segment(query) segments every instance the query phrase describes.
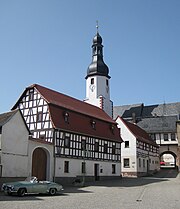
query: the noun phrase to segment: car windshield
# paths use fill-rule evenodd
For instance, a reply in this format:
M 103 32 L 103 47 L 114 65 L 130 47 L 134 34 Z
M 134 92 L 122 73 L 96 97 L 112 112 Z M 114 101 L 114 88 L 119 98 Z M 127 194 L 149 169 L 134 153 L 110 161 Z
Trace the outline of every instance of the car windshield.
M 28 177 L 24 180 L 30 182 L 32 183 L 37 182 L 37 177 L 31 176 L 33 177 Z

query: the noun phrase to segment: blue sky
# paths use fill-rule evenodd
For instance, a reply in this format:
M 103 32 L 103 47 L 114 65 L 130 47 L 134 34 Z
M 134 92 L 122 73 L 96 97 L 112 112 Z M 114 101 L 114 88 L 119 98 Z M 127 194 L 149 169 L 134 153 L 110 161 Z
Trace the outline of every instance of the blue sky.
M 180 52 L 180 0 L 69 0 L 0 0 L 0 101 L 0 114 L 10 110 L 26 87 L 32 84 L 37 83 L 81 100 L 85 99 L 85 78 L 88 65 L 91 63 L 91 50 L 92 40 L 96 32 L 96 20 L 99 20 L 99 32 L 103 39 L 104 51 L 104 60 L 110 70 L 110 75 L 111 99 L 115 105 L 143 103 L 147 105 L 160 103 L 179 102 Z

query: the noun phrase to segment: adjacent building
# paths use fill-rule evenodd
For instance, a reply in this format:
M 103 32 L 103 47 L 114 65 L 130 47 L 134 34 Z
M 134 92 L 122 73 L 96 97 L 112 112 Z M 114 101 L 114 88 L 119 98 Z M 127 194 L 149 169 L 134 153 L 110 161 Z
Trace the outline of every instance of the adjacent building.
M 123 140 L 123 142 L 121 146 L 121 170 L 122 176 L 135 177 L 141 176 L 145 176 L 151 174 L 152 174 L 158 171 L 160 166 L 159 163 L 159 147 L 150 137 L 145 131 L 135 124 L 129 122 L 118 116 L 116 119 L 117 124 L 118 122 L 118 127 L 120 128 L 121 136 Z
M 159 146 L 160 160 L 167 166 L 171 167 L 175 167 L 179 165 L 178 148 L 178 144 L 177 131 L 176 124 L 179 119 L 180 111 L 180 103 L 168 103 L 146 106 L 143 104 L 126 105 L 120 106 L 114 106 L 114 118 L 119 115 L 126 120 L 136 124 L 148 133 L 151 137 Z
M 0 175 L 1 179 L 5 177 L 7 178 L 16 177 L 24 177 L 28 176 L 28 140 L 30 132 L 25 123 L 21 113 L 18 109 L 13 111 L 2 114 L 0 114 Z

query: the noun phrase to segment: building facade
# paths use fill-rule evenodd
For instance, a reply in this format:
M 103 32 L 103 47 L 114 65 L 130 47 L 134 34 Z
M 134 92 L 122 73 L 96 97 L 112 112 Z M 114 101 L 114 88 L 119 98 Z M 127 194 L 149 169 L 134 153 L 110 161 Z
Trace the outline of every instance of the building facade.
M 165 166 L 174 168 L 179 165 L 178 142 L 177 132 L 177 128 L 176 124 L 179 119 L 180 111 L 180 103 L 170 103 L 166 104 L 166 103 L 162 104 L 146 106 L 143 104 L 128 105 L 120 106 L 114 106 L 114 118 L 119 114 L 123 118 L 128 121 L 135 123 L 141 128 L 147 132 L 151 137 L 159 146 L 160 161 L 164 163 Z
M 128 122 L 122 118 L 118 116 L 116 119 L 116 123 L 117 122 L 121 132 L 121 136 L 123 140 L 123 142 L 121 148 L 121 168 L 122 176 L 135 177 L 141 176 L 145 176 L 151 174 L 152 174 L 158 171 L 160 166 L 159 163 L 159 148 L 158 146 L 143 129 L 132 123 Z
M 114 120 L 111 119 L 102 109 L 44 87 L 36 84 L 35 84 L 25 89 L 25 90 L 13 108 L 20 110 L 31 133 L 31 141 L 37 142 L 42 144 L 41 148 L 39 146 L 31 152 L 32 163 L 31 174 L 38 177 L 40 179 L 54 179 L 59 182 L 70 183 L 76 178 L 86 178 L 86 180 L 95 180 L 116 177 L 120 177 L 121 173 L 120 163 L 121 147 L 121 141 L 119 130 Z M 43 144 L 48 144 L 50 148 L 44 148 Z
M 26 125 L 20 112 L 20 111 L 16 110 L 14 111 L 9 112 L 2 114 L 0 114 L 0 176 L 1 178 L 8 177 L 6 178 L 17 177 L 24 177 L 28 176 L 28 145 L 29 131 Z

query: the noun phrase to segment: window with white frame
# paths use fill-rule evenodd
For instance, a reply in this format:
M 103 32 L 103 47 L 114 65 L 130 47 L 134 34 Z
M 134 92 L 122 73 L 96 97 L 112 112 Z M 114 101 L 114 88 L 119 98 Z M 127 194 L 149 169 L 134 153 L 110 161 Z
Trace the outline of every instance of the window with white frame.
M 164 133 L 164 141 L 168 141 L 168 134 L 166 133 Z
M 171 141 L 176 141 L 175 133 L 171 133 Z
M 123 164 L 124 168 L 129 168 L 130 166 L 130 159 L 128 158 L 124 158 L 123 160 Z

